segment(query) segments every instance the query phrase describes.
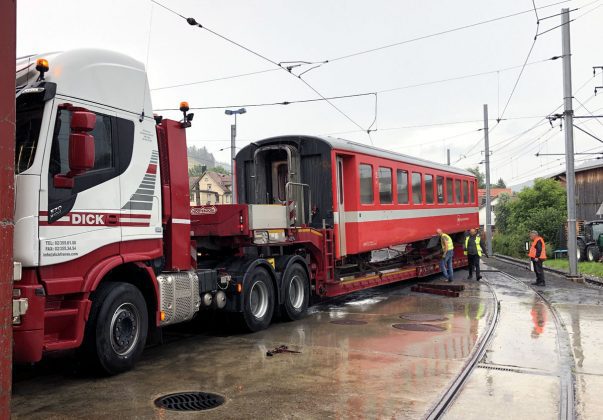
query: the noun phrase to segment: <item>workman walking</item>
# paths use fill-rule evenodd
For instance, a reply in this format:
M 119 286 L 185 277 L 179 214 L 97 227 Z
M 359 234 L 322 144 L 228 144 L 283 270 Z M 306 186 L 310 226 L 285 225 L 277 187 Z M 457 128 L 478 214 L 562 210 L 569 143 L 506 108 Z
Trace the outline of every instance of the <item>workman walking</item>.
M 442 258 L 440 261 L 440 267 L 441 271 L 444 276 L 449 282 L 453 282 L 453 255 L 454 245 L 452 240 L 450 236 L 443 232 L 439 227 L 436 231 L 440 238 L 441 245 L 442 249 Z
M 476 229 L 470 229 L 469 235 L 465 238 L 464 249 L 464 253 L 468 258 L 468 269 L 469 273 L 467 279 L 467 280 L 471 280 L 473 271 L 475 271 L 476 277 L 477 282 L 482 278 L 480 274 L 480 257 L 486 253 L 482 250 L 481 243 L 481 239 L 478 234 Z
M 543 261 L 547 259 L 546 254 L 545 243 L 542 237 L 538 235 L 538 231 L 532 230 L 529 235 L 532 242 L 528 255 L 533 263 L 534 271 L 536 275 L 536 282 L 532 283 L 532 285 L 545 286 L 545 283 L 543 267 Z

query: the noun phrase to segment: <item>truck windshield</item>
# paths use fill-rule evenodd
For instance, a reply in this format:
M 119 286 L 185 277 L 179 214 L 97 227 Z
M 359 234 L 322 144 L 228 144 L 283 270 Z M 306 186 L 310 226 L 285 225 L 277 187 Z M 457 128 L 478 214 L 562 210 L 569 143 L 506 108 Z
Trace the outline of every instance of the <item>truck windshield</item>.
M 38 142 L 43 114 L 44 106 L 44 101 L 37 95 L 20 95 L 16 101 L 16 131 L 15 136 L 16 140 L 15 147 L 15 173 L 18 174 L 30 168 L 34 160 Z

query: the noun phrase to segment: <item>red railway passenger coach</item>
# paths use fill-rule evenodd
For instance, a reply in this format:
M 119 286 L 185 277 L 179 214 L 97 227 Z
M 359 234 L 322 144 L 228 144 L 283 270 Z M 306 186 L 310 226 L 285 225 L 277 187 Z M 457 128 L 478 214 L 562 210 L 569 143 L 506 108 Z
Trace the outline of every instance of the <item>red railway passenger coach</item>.
M 273 204 L 289 206 L 291 226 L 332 227 L 335 232 L 335 253 L 339 265 L 357 262 L 368 262 L 375 257 L 374 251 L 388 250 L 401 245 L 407 245 L 403 249 L 417 250 L 434 247 L 438 244 L 433 238 L 438 227 L 457 239 L 469 229 L 479 225 L 476 178 L 468 171 L 346 140 L 324 137 L 300 136 L 281 136 L 251 143 L 239 152 L 236 159 L 238 195 L 241 203 L 256 204 Z

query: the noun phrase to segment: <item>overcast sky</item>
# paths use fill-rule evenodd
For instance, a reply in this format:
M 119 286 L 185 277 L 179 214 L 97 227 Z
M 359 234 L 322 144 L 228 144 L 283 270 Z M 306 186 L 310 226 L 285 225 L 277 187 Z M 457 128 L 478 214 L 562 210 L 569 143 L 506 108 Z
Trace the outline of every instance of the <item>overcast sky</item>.
M 328 63 L 306 73 L 303 78 L 325 97 L 399 89 L 378 94 L 377 119 L 371 137 L 375 146 L 445 163 L 447 148 L 451 148 L 452 162 L 461 167 L 476 166 L 482 159 L 482 105 L 488 103 L 492 129 L 504 109 L 532 43 L 536 29 L 536 17 L 533 12 Z M 20 0 L 18 4 L 17 55 L 91 47 L 116 50 L 134 57 L 147 65 L 154 109 L 174 108 L 184 99 L 193 107 L 257 104 L 318 98 L 316 94 L 300 80 L 264 60 L 205 31 L 188 25 L 183 19 L 147 0 L 120 0 L 96 2 Z M 162 0 L 162 4 L 275 61 L 323 61 L 531 9 L 531 0 L 485 1 L 451 1 L 275 0 Z M 503 177 L 510 185 L 563 169 L 561 156 L 534 157 L 534 153 L 564 153 L 563 133 L 556 127 L 541 119 L 562 104 L 562 60 L 544 61 L 561 53 L 561 32 L 558 28 L 538 37 L 522 76 L 501 121 L 490 133 L 492 180 Z M 331 135 L 370 144 L 366 130 L 375 118 L 375 97 L 371 95 L 333 101 L 353 122 L 325 102 L 247 108 L 247 113 L 238 119 L 238 147 L 257 139 L 283 134 Z M 603 66 L 603 0 L 571 1 L 537 10 L 540 18 L 560 13 L 561 7 L 581 8 L 572 12 L 571 34 L 574 96 L 596 115 L 603 114 L 603 91 L 594 97 L 594 87 L 603 85 L 603 76 L 592 77 L 592 66 Z M 221 110 L 195 110 L 195 120 L 188 134 L 189 145 L 206 146 L 220 161 L 230 160 L 229 142 L 231 118 Z M 603 151 L 602 144 L 575 129 L 575 151 Z M 272 71 L 249 76 L 167 89 L 158 88 L 277 68 Z M 602 120 L 578 120 L 581 127 L 602 139 Z M 561 24 L 559 15 L 540 21 L 540 32 Z M 432 82 L 485 72 L 490 74 L 439 83 Z M 587 111 L 575 100 L 576 115 L 588 115 Z M 163 111 L 164 116 L 178 118 L 177 112 Z M 556 2 L 536 0 L 538 7 Z M 295 69 L 299 72 L 311 68 L 306 66 Z M 589 157 L 581 154 L 576 161 Z

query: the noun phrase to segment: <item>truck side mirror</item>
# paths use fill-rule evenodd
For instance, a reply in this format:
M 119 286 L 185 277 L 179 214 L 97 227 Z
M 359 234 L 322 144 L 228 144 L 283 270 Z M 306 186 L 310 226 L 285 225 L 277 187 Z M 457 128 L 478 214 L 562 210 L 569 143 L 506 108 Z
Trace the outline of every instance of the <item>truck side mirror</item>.
M 88 132 L 93 130 L 96 122 L 96 115 L 88 111 L 76 111 L 72 113 L 71 124 L 71 132 L 69 136 L 68 158 L 70 171 L 66 174 L 58 174 L 54 176 L 54 184 L 55 188 L 73 188 L 74 184 L 74 177 L 80 175 L 93 168 L 95 161 L 95 152 L 94 137 Z

